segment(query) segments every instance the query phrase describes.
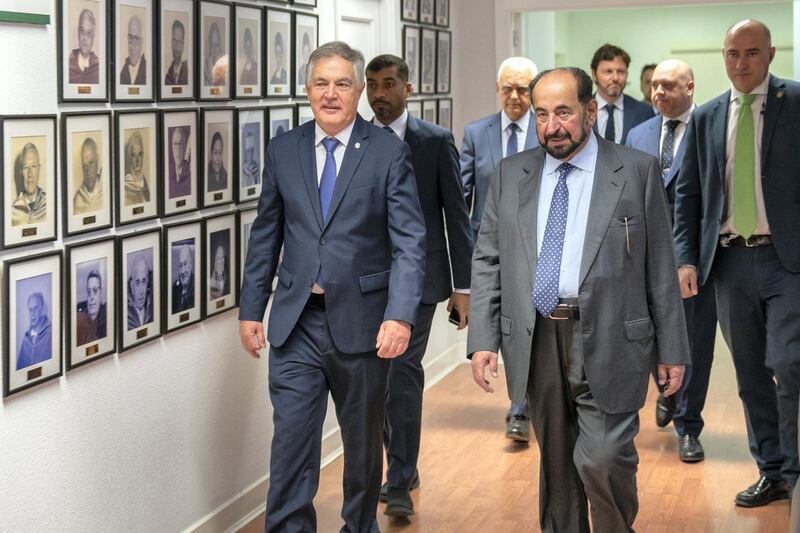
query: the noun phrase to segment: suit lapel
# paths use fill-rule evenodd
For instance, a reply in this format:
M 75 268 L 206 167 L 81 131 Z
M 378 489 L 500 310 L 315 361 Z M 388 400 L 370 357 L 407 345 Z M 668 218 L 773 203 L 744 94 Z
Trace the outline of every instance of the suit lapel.
M 623 167 L 623 163 L 616 155 L 613 148 L 613 143 L 598 138 L 598 153 L 588 216 L 590 222 L 587 226 L 582 254 L 579 277 L 579 288 L 583 282 L 596 256 L 602 242 L 619 199 L 625 183 L 625 178 L 617 172 Z
M 652 123 L 649 125 L 649 129 L 647 137 L 647 144 L 645 148 L 645 151 L 660 159 L 661 124 L 661 119 L 656 123 Z
M 519 197 L 518 222 L 532 280 L 537 257 L 537 226 L 539 195 L 541 177 L 544 160 L 544 150 L 538 150 L 531 153 L 530 157 L 523 167 L 523 171 L 527 175 L 519 182 Z
M 301 171 L 303 179 L 308 193 L 311 206 L 320 229 L 323 229 L 323 224 L 319 194 L 319 189 L 316 170 L 316 158 L 314 142 L 314 131 L 315 133 L 314 121 L 309 121 L 303 128 L 303 133 L 298 151 Z
M 535 118 L 533 113 L 529 112 L 530 117 L 529 118 L 528 129 L 525 142 L 524 149 L 528 150 L 534 148 L 539 145 L 538 140 L 536 129 L 536 125 Z
M 784 100 L 784 85 L 782 81 L 770 75 L 764 120 L 761 154 L 761 162 L 762 176 L 766 165 L 766 160 L 769 150 L 772 136 L 773 136 L 778 118 L 780 115 L 780 109 Z
M 488 137 L 488 141 L 493 161 L 493 168 L 496 167 L 502 158 L 502 150 L 501 143 L 502 135 L 500 129 L 501 127 L 500 112 L 491 119 L 486 130 Z
M 408 144 L 412 155 L 412 162 L 417 152 L 417 148 L 420 142 L 419 129 L 419 125 L 417 119 L 410 114 L 408 114 L 406 129 L 403 140 Z
M 720 179 L 724 180 L 725 175 L 726 157 L 727 127 L 728 112 L 730 101 L 730 90 L 728 90 L 717 100 L 712 115 L 712 123 L 711 128 L 713 133 L 714 153 L 717 159 L 718 169 Z
M 359 116 L 357 116 L 350 138 L 349 143 L 345 151 L 342 163 L 336 178 L 331 202 L 328 213 L 328 218 L 323 227 L 323 229 L 327 226 L 335 215 L 337 209 L 342 200 L 358 166 L 368 146 L 369 140 L 368 129 L 370 125 Z
M 624 144 L 625 140 L 635 118 L 634 115 L 634 108 L 631 102 L 632 98 L 628 97 L 627 95 L 623 95 L 623 126 L 621 139 L 619 144 Z

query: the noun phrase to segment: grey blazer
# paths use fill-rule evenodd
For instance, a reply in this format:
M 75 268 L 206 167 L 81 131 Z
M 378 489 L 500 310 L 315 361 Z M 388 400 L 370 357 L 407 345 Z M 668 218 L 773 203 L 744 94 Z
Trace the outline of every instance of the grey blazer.
M 649 372 L 653 364 L 689 364 L 689 348 L 676 271 L 666 198 L 656 158 L 598 138 L 598 153 L 586 235 L 580 268 L 579 299 L 586 378 L 599 407 L 610 414 L 639 410 L 645 401 Z M 473 257 L 470 322 L 467 352 L 503 350 L 509 395 L 513 402 L 521 402 L 526 393 L 535 320 L 531 297 L 536 268 L 538 191 L 546 152 L 539 147 L 502 160 L 493 176 Z M 626 217 L 630 242 L 630 256 L 626 246 Z

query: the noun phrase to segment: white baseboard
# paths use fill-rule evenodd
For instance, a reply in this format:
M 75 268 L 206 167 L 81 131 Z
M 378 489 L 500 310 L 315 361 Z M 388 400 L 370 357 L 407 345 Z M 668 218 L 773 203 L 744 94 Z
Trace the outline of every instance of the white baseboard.
M 184 531 L 194 533 L 235 533 L 265 511 L 265 499 L 269 483 L 268 474 L 225 502 Z M 434 357 L 426 356 L 423 360 L 426 376 L 425 390 L 437 383 L 459 365 L 465 363 L 465 342 L 457 342 L 444 352 Z M 338 425 L 322 437 L 322 467 L 326 466 L 342 454 L 342 442 Z

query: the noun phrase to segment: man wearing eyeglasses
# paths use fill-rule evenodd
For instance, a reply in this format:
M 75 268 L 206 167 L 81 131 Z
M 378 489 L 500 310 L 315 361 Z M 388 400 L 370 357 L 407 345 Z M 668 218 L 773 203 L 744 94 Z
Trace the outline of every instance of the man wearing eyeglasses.
M 127 38 L 129 54 L 120 72 L 120 85 L 146 85 L 146 60 L 143 53 L 143 40 L 142 23 L 138 16 L 135 15 L 131 17 L 128 26 L 128 34 Z
M 502 108 L 500 112 L 470 123 L 465 127 L 460 158 L 462 184 L 467 204 L 472 210 L 471 223 L 476 239 L 491 177 L 500 159 L 539 145 L 530 109 L 531 103 L 529 85 L 538 71 L 534 62 L 524 57 L 510 57 L 503 61 L 498 70 L 496 90 Z M 521 404 L 512 404 L 506 416 L 506 437 L 517 442 L 527 442 L 531 439 L 526 401 Z

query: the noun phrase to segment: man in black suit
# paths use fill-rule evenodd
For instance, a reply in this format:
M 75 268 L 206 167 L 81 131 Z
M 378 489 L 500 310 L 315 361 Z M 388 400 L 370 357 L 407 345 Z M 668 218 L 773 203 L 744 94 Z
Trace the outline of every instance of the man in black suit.
M 185 43 L 185 27 L 181 21 L 175 20 L 172 25 L 171 30 L 171 40 L 172 62 L 168 65 L 164 83 L 167 85 L 188 85 L 188 69 L 187 60 L 183 60 L 183 54 Z
M 387 482 L 382 488 L 381 499 L 387 501 L 386 514 L 392 516 L 406 516 L 414 514 L 409 490 L 418 487 L 417 459 L 419 454 L 424 371 L 422 364 L 437 303 L 449 298 L 448 311 L 455 309 L 459 317 L 458 330 L 467 326 L 469 302 L 470 265 L 473 241 L 468 212 L 460 179 L 458 155 L 452 134 L 443 128 L 411 116 L 406 109 L 406 100 L 413 88 L 408 81 L 408 66 L 402 58 L 388 54 L 375 57 L 366 67 L 368 101 L 375 114 L 374 123 L 401 138 L 409 145 L 420 202 L 426 223 L 427 245 L 425 284 L 408 350 L 401 356 L 391 361 L 387 394 L 384 439 L 388 462 Z
M 591 64 L 591 74 L 597 88 L 595 98 L 598 103 L 598 115 L 593 129 L 608 141 L 624 144 L 630 129 L 654 116 L 653 107 L 642 103 L 627 95 L 623 94 L 627 81 L 630 56 L 622 48 L 609 44 L 604 44 L 594 54 Z
M 745 19 L 732 25 L 725 36 L 723 57 L 732 88 L 696 109 L 686 133 L 686 149 L 676 185 L 675 237 L 678 271 L 683 297 L 694 296 L 712 275 L 716 290 L 718 318 L 733 359 L 740 396 L 744 405 L 750 450 L 758 466 L 760 479 L 735 497 L 737 506 L 754 507 L 789 498 L 798 476 L 797 423 L 800 382 L 800 184 L 798 177 L 800 136 L 800 84 L 769 75 L 769 66 L 775 54 L 769 29 L 759 21 Z
M 120 85 L 145 85 L 147 68 L 143 50 L 144 41 L 143 36 L 142 23 L 138 16 L 135 15 L 131 17 L 128 26 L 128 34 L 127 38 L 129 55 L 126 58 L 123 66 L 120 72 Z

